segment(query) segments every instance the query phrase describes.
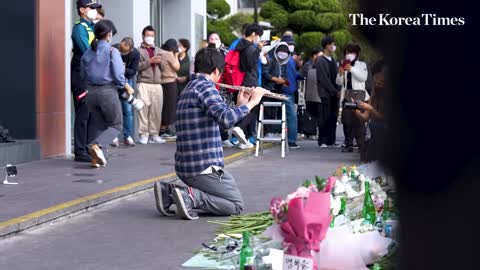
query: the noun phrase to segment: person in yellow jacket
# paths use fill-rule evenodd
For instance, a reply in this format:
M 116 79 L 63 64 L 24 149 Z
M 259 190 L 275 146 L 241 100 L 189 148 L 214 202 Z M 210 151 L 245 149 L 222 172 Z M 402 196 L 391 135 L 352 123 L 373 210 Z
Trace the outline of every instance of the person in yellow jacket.
M 97 9 L 103 7 L 92 0 L 77 0 L 77 8 L 80 19 L 74 26 L 72 31 L 73 53 L 73 57 L 71 63 L 71 89 L 74 101 L 75 114 L 74 133 L 74 147 L 75 161 L 80 162 L 91 162 L 91 158 L 88 154 L 88 145 L 95 137 L 96 133 L 92 115 L 90 114 L 86 104 L 87 86 L 85 82 L 81 79 L 80 72 L 81 70 L 80 65 L 83 54 L 89 49 L 91 44 L 95 38 L 94 31 L 94 25 L 93 21 L 97 18 Z

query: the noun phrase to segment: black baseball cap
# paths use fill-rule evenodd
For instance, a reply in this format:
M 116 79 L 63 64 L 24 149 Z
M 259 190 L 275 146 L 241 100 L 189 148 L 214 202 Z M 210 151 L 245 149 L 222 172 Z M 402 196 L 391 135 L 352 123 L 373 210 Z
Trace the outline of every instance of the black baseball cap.
M 83 7 L 88 7 L 93 9 L 97 9 L 102 7 L 102 5 L 98 4 L 96 0 L 77 0 L 77 9 L 79 9 Z

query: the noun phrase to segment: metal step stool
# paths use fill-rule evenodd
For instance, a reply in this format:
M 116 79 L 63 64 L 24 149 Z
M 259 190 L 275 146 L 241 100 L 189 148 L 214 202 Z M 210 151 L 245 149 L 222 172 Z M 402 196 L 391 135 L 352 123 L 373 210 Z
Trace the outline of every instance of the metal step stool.
M 288 149 L 287 139 L 286 112 L 286 106 L 285 102 L 262 102 L 260 105 L 260 110 L 258 124 L 257 133 L 256 152 L 255 156 L 258 157 L 261 152 L 263 155 L 263 142 L 281 142 L 281 157 L 284 158 Z M 281 107 L 282 113 L 281 120 L 269 119 L 264 119 L 264 111 L 266 107 Z M 281 137 L 277 137 L 267 138 L 264 137 L 264 125 L 281 125 Z

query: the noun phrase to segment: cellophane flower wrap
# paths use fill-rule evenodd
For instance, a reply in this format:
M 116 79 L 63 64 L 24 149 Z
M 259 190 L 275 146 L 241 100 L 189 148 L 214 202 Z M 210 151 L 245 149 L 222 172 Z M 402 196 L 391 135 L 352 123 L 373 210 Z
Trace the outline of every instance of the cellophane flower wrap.
M 287 196 L 286 201 L 279 198 L 272 199 L 270 210 L 276 222 L 280 224 L 281 233 L 284 239 L 283 245 L 286 249 L 285 254 L 312 259 L 315 252 L 319 252 L 321 242 L 325 237 L 332 219 L 330 212 L 330 193 L 336 181 L 336 177 L 330 177 L 327 182 L 323 190 L 319 190 L 318 186 L 313 184 L 300 187 L 297 191 Z M 314 269 L 318 269 L 315 260 L 314 261 Z

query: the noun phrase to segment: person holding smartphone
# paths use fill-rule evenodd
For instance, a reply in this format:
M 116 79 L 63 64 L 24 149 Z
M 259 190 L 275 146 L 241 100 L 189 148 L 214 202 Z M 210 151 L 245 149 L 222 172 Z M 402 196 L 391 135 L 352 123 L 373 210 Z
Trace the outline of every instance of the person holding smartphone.
M 155 46 L 155 29 L 151 26 L 146 26 L 142 32 L 143 42 L 140 48 L 138 49 L 140 53 L 140 60 L 138 68 L 137 84 L 138 90 L 138 98 L 144 101 L 145 105 L 144 109 L 139 112 L 139 121 L 138 130 L 140 138 L 139 141 L 140 144 L 155 143 L 165 143 L 166 141 L 160 137 L 159 133 L 162 121 L 163 101 L 162 75 L 161 70 L 162 57 L 159 54 L 161 49 Z
M 366 90 L 365 85 L 368 76 L 368 72 L 366 63 L 359 60 L 359 54 L 361 49 L 357 44 L 349 43 L 344 50 L 344 59 L 341 63 L 336 80 L 337 85 L 341 86 L 341 94 L 340 101 L 343 105 L 345 102 L 356 101 L 365 101 L 369 99 L 369 96 Z M 358 119 L 352 109 L 344 108 L 342 110 L 342 121 L 345 138 L 345 144 L 341 152 L 354 152 L 353 143 L 354 139 L 356 140 L 360 152 L 365 140 L 366 127 L 364 123 Z M 347 100 L 353 95 L 353 91 L 364 91 L 366 97 L 362 100 Z

